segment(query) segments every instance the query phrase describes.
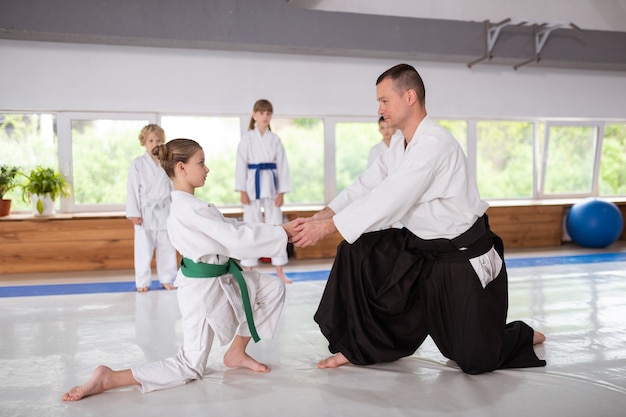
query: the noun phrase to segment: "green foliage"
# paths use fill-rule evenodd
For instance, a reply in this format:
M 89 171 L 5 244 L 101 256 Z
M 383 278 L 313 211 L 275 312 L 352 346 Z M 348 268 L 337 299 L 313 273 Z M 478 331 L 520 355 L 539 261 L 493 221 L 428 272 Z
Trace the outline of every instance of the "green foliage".
M 14 189 L 19 185 L 17 181 L 17 177 L 19 173 L 19 167 L 14 166 L 10 166 L 5 164 L 5 165 L 0 166 L 0 199 L 4 199 L 5 194 L 6 194 Z
M 49 114 L 35 114 L 5 113 L 0 115 L 0 164 L 19 165 L 22 172 L 26 172 L 38 165 L 53 167 L 57 166 L 57 156 L 58 152 L 57 139 L 54 128 L 56 118 Z M 17 211 L 31 209 L 28 202 L 20 198 L 21 192 L 20 187 L 16 187 L 4 197 L 12 200 L 12 210 Z
M 567 194 L 578 193 L 583 194 L 591 192 L 596 144 L 594 133 L 595 128 L 587 126 L 552 126 L 550 130 L 546 157 L 545 192 L 549 194 Z
M 46 168 L 38 166 L 27 175 L 25 175 L 26 180 L 22 186 L 24 200 L 31 195 L 42 195 L 49 194 L 52 200 L 54 201 L 59 197 L 67 197 L 70 193 L 70 186 L 66 179 L 62 175 L 51 168 Z
M 599 190 L 601 195 L 622 195 L 626 194 L 626 124 L 607 124 L 605 127 L 600 167 Z
M 477 181 L 481 197 L 486 198 L 532 198 L 533 162 L 533 124 L 528 122 L 486 121 L 477 123 L 478 132 L 477 149 Z
M 272 119 L 273 131 L 280 137 L 286 152 L 290 171 L 292 191 L 285 195 L 285 204 L 319 204 L 324 202 L 324 125 L 321 119 L 313 118 L 309 119 Z
M 372 147 L 383 139 L 379 131 L 377 122 L 346 122 L 336 124 L 335 132 L 336 166 L 336 188 L 338 193 L 354 182 L 359 175 L 366 169 L 369 153 Z
M 146 149 L 139 144 L 138 134 L 142 127 L 148 123 L 144 120 L 128 120 L 106 121 L 81 120 L 72 122 L 72 150 L 74 182 L 74 202 L 78 205 L 101 204 L 125 204 L 126 198 L 127 174 L 133 159 L 141 155 Z

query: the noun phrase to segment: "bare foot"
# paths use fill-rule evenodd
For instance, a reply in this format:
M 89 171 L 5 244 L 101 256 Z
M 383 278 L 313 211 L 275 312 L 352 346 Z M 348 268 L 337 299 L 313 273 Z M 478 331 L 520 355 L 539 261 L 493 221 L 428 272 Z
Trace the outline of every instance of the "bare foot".
M 286 284 L 291 284 L 293 281 L 290 279 L 283 273 L 284 274 L 277 274 L 278 277 Z
M 227 367 L 234 368 L 238 367 L 241 368 L 246 368 L 252 370 L 256 372 L 269 372 L 270 368 L 266 365 L 257 361 L 245 353 L 239 353 L 228 351 L 227 352 L 224 357 L 224 363 Z
M 284 272 L 283 267 L 282 265 L 277 265 L 276 268 L 276 275 L 286 284 L 291 284 L 292 282 L 292 280 L 287 277 Z
M 173 285 L 168 283 L 163 283 L 165 284 L 161 284 L 161 287 L 166 290 L 174 290 L 177 288 Z
M 540 344 L 546 341 L 546 337 L 543 333 L 536 331 L 534 331 L 533 340 L 533 345 Z
M 82 385 L 74 387 L 62 396 L 62 401 L 77 401 L 88 396 L 100 393 L 108 389 L 111 384 L 111 377 L 113 372 L 109 367 L 104 366 L 97 367 L 89 381 Z
M 326 358 L 317 363 L 317 367 L 321 369 L 330 368 L 336 368 L 350 363 L 346 357 L 340 352 L 332 356 Z
M 137 290 L 137 292 L 147 292 L 149 288 L 147 287 L 138 287 Z

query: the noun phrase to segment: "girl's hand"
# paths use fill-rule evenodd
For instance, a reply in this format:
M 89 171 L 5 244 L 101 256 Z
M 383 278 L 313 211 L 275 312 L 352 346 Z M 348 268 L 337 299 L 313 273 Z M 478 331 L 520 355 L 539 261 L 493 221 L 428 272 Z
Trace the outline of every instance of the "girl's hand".
M 248 205 L 250 204 L 250 200 L 248 195 L 247 192 L 243 191 L 240 191 L 241 195 L 240 200 L 243 205 Z
M 276 196 L 274 203 L 276 207 L 281 207 L 284 203 L 283 193 L 281 193 Z

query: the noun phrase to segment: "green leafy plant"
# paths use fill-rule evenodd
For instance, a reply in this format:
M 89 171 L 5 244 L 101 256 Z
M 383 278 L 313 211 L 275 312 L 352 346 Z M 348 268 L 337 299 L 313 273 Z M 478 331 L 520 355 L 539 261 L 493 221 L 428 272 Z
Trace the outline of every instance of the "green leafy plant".
M 24 201 L 30 200 L 30 195 L 42 195 L 49 194 L 50 198 L 54 201 L 59 197 L 65 197 L 69 195 L 71 191 L 70 185 L 62 175 L 51 168 L 46 168 L 38 166 L 27 175 L 25 175 L 26 180 L 22 185 L 22 196 Z
M 19 185 L 17 182 L 17 177 L 20 172 L 18 167 L 6 165 L 2 165 L 0 168 L 0 199 L 4 199 L 4 195 L 5 195 L 11 191 Z

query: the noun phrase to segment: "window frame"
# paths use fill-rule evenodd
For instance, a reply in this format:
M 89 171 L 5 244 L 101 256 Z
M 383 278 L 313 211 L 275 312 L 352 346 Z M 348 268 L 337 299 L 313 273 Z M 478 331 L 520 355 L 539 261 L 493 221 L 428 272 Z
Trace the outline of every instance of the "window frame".
M 72 145 L 71 125 L 73 120 L 136 120 L 141 119 L 146 120 L 150 123 L 159 123 L 160 119 L 159 115 L 155 113 L 139 112 L 135 113 L 119 112 L 57 112 L 58 159 L 59 171 L 65 177 L 74 189 L 74 182 L 73 161 L 72 154 L 73 150 Z M 69 196 L 60 200 L 60 212 L 67 212 L 71 213 L 84 212 L 110 212 L 125 211 L 125 204 L 75 204 L 74 195 Z
M 546 120 L 544 128 L 544 139 L 541 160 L 541 167 L 535 199 L 562 199 L 567 198 L 572 199 L 576 199 L 588 197 L 594 197 L 599 195 L 599 178 L 605 122 L 601 121 L 587 120 L 574 121 Z M 550 141 L 550 129 L 553 127 L 569 127 L 573 128 L 580 127 L 589 127 L 594 128 L 594 150 L 591 185 L 589 192 L 577 193 L 545 193 L 546 172 L 548 161 L 548 152 Z M 536 135 L 534 140 L 538 141 L 538 135 Z M 534 176 L 537 176 L 536 168 Z

